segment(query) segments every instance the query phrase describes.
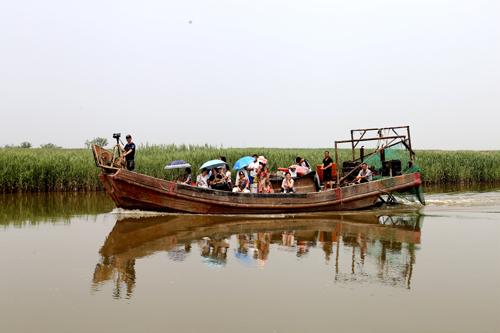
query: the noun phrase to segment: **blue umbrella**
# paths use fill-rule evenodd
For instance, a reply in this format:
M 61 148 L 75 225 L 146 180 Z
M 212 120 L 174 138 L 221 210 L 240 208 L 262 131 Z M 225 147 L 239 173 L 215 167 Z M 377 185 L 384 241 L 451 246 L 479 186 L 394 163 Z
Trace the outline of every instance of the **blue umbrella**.
M 252 256 L 252 253 L 249 253 L 252 251 L 248 251 L 250 252 L 245 254 L 244 253 L 240 253 L 236 249 L 234 254 L 240 263 L 248 267 L 254 267 L 256 263 Z
M 183 160 L 174 160 L 165 166 L 164 169 L 178 169 L 191 167 L 191 165 L 185 161 Z
M 204 163 L 200 168 L 201 169 L 208 169 L 222 167 L 226 165 L 226 162 L 225 162 L 221 160 L 215 159 L 217 160 L 211 160 Z
M 254 157 L 249 156 L 245 156 L 236 161 L 236 162 L 233 167 L 233 169 L 238 170 L 245 168 L 247 166 L 254 161 Z

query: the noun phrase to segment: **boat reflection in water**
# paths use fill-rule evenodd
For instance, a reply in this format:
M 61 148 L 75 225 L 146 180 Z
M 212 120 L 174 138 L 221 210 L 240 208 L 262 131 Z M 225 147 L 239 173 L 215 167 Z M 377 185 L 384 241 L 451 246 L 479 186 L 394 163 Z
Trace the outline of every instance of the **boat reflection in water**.
M 382 283 L 399 287 L 410 288 L 413 268 L 421 234 L 422 216 L 415 210 L 392 209 L 330 214 L 311 214 L 299 216 L 211 216 L 189 215 L 166 215 L 142 218 L 126 218 L 118 220 L 100 250 L 101 260 L 96 266 L 93 278 L 93 285 L 96 290 L 107 281 L 111 281 L 115 284 L 114 297 L 131 297 L 136 282 L 135 261 L 166 250 L 170 259 L 176 261 L 184 261 L 188 256 L 199 254 L 208 266 L 225 267 L 229 258 L 247 266 L 261 267 L 267 264 L 272 251 L 289 252 L 283 254 L 297 256 L 297 265 L 307 258 L 313 249 L 319 250 L 317 254 L 324 256 L 325 263 L 333 265 L 334 279 L 337 283 L 368 282 Z

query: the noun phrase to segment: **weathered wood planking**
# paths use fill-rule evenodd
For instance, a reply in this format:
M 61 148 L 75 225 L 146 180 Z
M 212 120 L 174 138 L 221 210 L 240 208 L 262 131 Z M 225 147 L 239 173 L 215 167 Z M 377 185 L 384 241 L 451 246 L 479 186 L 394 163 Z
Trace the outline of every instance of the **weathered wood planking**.
M 99 177 L 105 188 L 118 207 L 129 209 L 133 209 L 204 214 L 254 214 L 307 212 L 349 210 L 367 208 L 374 205 L 380 195 L 409 189 L 419 186 L 421 182 L 420 173 L 408 174 L 321 192 L 286 194 L 279 193 L 271 194 L 236 193 L 200 188 L 181 184 L 144 175 L 123 169 L 119 169 L 112 173 L 102 172 Z

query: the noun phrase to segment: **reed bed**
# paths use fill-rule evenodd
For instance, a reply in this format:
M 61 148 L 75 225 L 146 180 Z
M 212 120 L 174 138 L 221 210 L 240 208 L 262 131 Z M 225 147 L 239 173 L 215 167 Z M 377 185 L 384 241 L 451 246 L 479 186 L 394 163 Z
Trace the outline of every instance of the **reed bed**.
M 417 157 L 416 162 L 422 169 L 422 174 L 425 182 L 431 184 L 456 184 L 460 183 L 465 184 L 492 183 L 500 182 L 500 151 L 432 151 L 428 150 L 426 151 L 417 151 Z
M 25 192 L 82 191 L 93 191 L 101 189 L 98 179 L 99 170 L 95 166 L 91 150 L 85 149 L 37 149 L 1 148 L 0 153 L 0 193 Z M 259 148 L 223 148 L 210 146 L 176 145 L 138 146 L 136 157 L 136 171 L 157 177 L 171 179 L 179 174 L 174 171 L 166 171 L 162 168 L 171 160 L 182 159 L 192 163 L 194 174 L 203 162 L 225 156 L 231 165 L 240 157 L 256 153 L 267 157 L 271 170 L 275 170 L 279 167 L 285 167 L 293 163 L 297 155 L 307 159 L 313 164 L 320 164 L 325 149 Z M 467 184 L 500 182 L 500 151 L 417 151 L 417 164 L 421 167 L 424 180 L 427 184 L 449 184 L 458 183 Z M 340 150 L 340 160 L 347 160 L 350 155 L 350 150 Z
M 0 185 L 2 193 L 23 192 L 84 191 L 95 191 L 101 188 L 97 177 L 98 173 L 90 150 L 78 149 L 31 149 L 5 148 L 0 150 Z

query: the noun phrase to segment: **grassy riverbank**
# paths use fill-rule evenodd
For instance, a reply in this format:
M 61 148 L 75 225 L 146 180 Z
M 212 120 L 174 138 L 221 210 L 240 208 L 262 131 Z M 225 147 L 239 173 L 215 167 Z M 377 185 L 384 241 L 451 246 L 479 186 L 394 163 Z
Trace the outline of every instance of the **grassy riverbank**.
M 31 149 L 1 148 L 0 153 L 0 192 L 6 193 L 14 192 L 61 191 L 92 191 L 101 189 L 97 177 L 99 171 L 95 166 L 91 151 L 86 149 Z M 136 159 L 137 171 L 146 174 L 158 177 L 167 178 L 175 173 L 162 170 L 164 166 L 169 160 L 182 159 L 191 162 L 196 170 L 204 161 L 224 155 L 230 163 L 234 163 L 239 157 L 251 154 L 255 152 L 268 158 L 272 170 L 292 163 L 297 155 L 307 158 L 314 164 L 319 163 L 322 159 L 324 149 L 232 148 L 219 148 L 207 146 L 180 146 L 169 145 L 142 147 L 138 148 Z M 500 182 L 500 151 L 417 151 L 417 163 L 422 169 L 424 181 L 429 184 Z M 341 160 L 349 158 L 350 150 L 342 150 L 340 156 Z

